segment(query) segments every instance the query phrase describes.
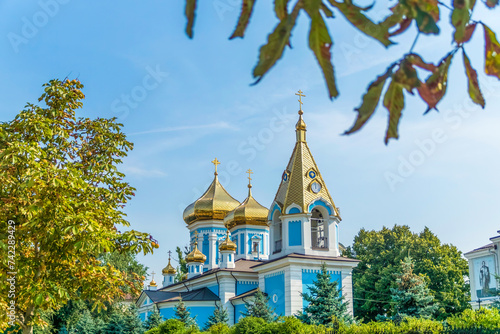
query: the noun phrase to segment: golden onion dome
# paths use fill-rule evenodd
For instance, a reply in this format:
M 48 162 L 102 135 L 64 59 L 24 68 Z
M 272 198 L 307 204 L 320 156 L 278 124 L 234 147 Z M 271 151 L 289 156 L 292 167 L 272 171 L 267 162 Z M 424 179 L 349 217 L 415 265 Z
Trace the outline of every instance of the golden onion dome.
M 156 287 L 157 285 L 157 284 L 154 280 L 153 278 L 149 284 L 149 286 Z
M 189 253 L 186 257 L 186 262 L 196 262 L 203 263 L 206 261 L 206 257 L 202 252 L 198 250 L 197 246 L 197 242 L 195 242 L 195 246 L 192 252 Z
M 204 220 L 223 220 L 227 213 L 235 208 L 239 205 L 239 202 L 230 195 L 222 186 L 218 180 L 217 166 L 216 169 L 215 176 L 213 181 L 203 195 L 193 203 L 188 206 L 184 211 L 183 216 L 184 221 L 189 225 L 197 221 Z M 216 158 L 213 162 L 216 166 L 220 163 Z
M 237 248 L 237 246 L 229 237 L 229 230 L 227 230 L 227 233 L 226 238 L 219 246 L 219 250 L 222 251 L 231 251 L 235 252 Z
M 306 124 L 302 117 L 302 115 L 301 113 L 298 121 L 296 124 L 296 130 L 304 130 L 305 132 L 306 128 Z
M 249 182 L 248 189 L 249 187 L 248 197 L 237 207 L 226 215 L 224 222 L 226 228 L 231 229 L 236 226 L 243 225 L 254 225 L 267 226 L 269 210 L 256 201 L 253 197 L 251 191 L 251 185 Z M 251 170 L 247 171 L 251 174 Z M 249 177 L 250 181 L 252 179 Z
M 175 275 L 176 273 L 176 269 L 171 265 L 170 260 L 170 256 L 169 259 L 167 266 L 162 270 L 162 274 L 167 275 Z

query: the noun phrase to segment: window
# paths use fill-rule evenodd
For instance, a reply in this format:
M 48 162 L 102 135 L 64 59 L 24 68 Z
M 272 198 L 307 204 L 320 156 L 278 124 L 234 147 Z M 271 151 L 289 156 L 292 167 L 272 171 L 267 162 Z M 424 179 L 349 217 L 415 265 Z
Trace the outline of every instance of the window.
M 317 248 L 326 249 L 328 248 L 327 231 L 325 224 L 325 219 L 324 221 L 323 215 L 318 209 L 314 208 L 311 213 L 312 213 L 311 220 L 311 240 L 312 248 Z

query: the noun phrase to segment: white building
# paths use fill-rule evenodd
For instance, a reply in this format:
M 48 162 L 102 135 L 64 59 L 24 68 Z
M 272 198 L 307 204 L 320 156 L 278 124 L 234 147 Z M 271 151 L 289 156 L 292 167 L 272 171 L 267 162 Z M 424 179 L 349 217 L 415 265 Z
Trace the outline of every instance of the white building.
M 464 256 L 468 259 L 471 295 L 471 304 L 473 309 L 477 309 L 481 306 L 486 306 L 499 299 L 498 294 L 500 290 L 499 284 L 495 277 L 496 275 L 500 275 L 500 263 L 499 259 L 500 253 L 500 234 L 491 238 L 490 239 L 491 243 L 464 254 Z

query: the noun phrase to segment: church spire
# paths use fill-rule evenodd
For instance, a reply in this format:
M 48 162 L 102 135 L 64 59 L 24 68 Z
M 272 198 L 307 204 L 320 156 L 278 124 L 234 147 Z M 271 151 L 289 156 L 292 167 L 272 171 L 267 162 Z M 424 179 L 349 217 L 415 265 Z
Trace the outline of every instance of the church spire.
M 251 179 L 251 174 L 253 174 L 253 171 L 250 169 L 248 169 L 246 173 L 248 173 L 249 176 L 248 177 L 249 181 L 248 186 L 248 197 L 251 197 L 252 195 L 251 190 L 252 186 L 251 183 L 252 177 Z
M 303 113 L 302 106 L 303 102 L 302 101 L 302 97 L 306 97 L 300 89 L 297 94 L 296 92 L 295 95 L 299 96 L 299 109 L 298 113 L 299 115 L 299 119 L 296 125 L 296 134 L 297 142 L 305 142 L 306 140 L 306 124 L 303 119 L 302 117 Z

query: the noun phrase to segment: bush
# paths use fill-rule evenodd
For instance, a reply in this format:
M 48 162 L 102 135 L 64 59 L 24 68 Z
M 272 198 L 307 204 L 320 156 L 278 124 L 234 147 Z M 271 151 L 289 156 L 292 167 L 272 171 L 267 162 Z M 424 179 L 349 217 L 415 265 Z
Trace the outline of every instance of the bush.
M 252 317 L 245 317 L 240 319 L 238 323 L 233 327 L 233 334 L 266 334 L 268 333 L 266 328 L 267 324 L 262 318 Z
M 186 329 L 184 323 L 177 319 L 168 319 L 161 324 L 157 327 L 147 331 L 145 334 L 166 334 L 183 333 Z
M 482 308 L 478 310 L 464 310 L 461 314 L 452 316 L 446 320 L 446 324 L 452 328 L 459 329 L 473 329 L 477 328 L 488 329 L 500 329 L 500 315 L 499 310 L 495 308 L 490 309 Z

